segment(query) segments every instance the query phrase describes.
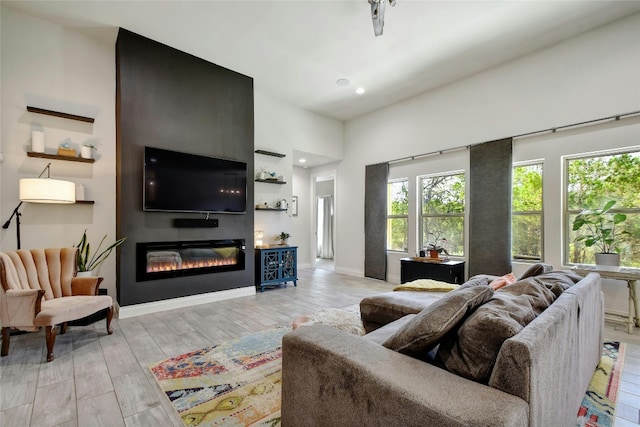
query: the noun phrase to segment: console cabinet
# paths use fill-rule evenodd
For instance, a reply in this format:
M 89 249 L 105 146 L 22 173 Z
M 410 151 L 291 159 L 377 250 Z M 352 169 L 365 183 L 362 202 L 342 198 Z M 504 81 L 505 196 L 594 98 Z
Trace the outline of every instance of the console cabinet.
M 411 258 L 404 258 L 400 260 L 401 262 L 401 283 L 404 283 L 419 279 L 431 279 L 456 284 L 462 284 L 464 281 L 464 275 L 465 261 L 459 261 L 433 262 L 416 260 Z
M 297 247 L 281 246 L 282 247 L 260 248 L 255 248 L 255 286 L 260 288 L 263 293 L 265 286 L 282 284 L 286 285 L 287 282 L 292 281 L 295 287 L 297 284 Z

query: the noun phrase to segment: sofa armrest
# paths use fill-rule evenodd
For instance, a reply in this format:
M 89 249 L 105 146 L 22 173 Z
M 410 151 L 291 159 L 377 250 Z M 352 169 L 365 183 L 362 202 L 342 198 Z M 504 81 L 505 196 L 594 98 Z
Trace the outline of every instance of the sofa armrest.
M 98 295 L 98 289 L 100 284 L 104 279 L 101 277 L 73 277 L 71 283 L 72 295 L 75 296 L 85 295 L 90 296 Z
M 33 327 L 35 317 L 41 310 L 41 304 L 45 291 L 40 289 L 10 289 L 5 292 L 7 319 L 8 324 L 5 326 L 13 327 Z
M 325 325 L 315 325 L 297 329 L 283 337 L 282 401 L 282 424 L 290 426 L 298 425 L 313 426 L 342 425 L 386 426 L 391 425 L 416 426 L 430 425 L 439 426 L 528 426 L 528 405 L 524 400 L 487 386 L 467 380 L 432 365 L 393 351 L 362 338 Z

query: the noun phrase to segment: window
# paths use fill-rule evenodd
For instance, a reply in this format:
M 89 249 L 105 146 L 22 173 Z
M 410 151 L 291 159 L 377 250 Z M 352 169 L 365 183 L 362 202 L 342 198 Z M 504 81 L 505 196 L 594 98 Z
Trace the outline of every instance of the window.
M 573 220 L 580 211 L 587 208 L 592 209 L 601 208 L 609 200 L 617 201 L 611 211 L 626 214 L 627 220 L 617 226 L 617 231 L 626 231 L 630 233 L 618 246 L 622 266 L 631 267 L 640 267 L 640 151 L 629 151 L 620 153 L 612 153 L 601 155 L 588 155 L 578 158 L 569 158 L 565 160 L 566 176 L 565 201 L 565 260 L 571 264 L 595 264 L 596 246 L 586 247 L 583 242 L 575 242 L 576 237 L 581 233 L 572 231 Z
M 425 247 L 436 240 L 445 239 L 444 249 L 451 255 L 464 256 L 464 219 L 465 197 L 465 173 L 453 173 L 451 174 L 425 177 L 421 178 L 421 233 L 420 247 Z
M 387 250 L 408 252 L 408 179 L 403 179 L 395 180 L 388 183 L 387 206 Z
M 530 164 L 513 166 L 513 175 L 512 204 L 512 259 L 522 261 L 537 261 L 542 260 L 543 236 L 543 208 L 542 204 L 543 198 L 543 167 L 542 163 L 534 163 Z

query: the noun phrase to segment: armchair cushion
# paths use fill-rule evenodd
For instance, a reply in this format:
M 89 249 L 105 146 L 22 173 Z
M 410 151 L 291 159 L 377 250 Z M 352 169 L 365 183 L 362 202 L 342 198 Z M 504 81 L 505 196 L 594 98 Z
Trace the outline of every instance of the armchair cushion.
M 43 326 L 54 325 L 82 318 L 92 314 L 100 310 L 111 307 L 113 304 L 112 298 L 106 294 L 99 296 L 72 296 L 43 301 L 41 311 L 36 316 L 34 322 L 35 326 Z

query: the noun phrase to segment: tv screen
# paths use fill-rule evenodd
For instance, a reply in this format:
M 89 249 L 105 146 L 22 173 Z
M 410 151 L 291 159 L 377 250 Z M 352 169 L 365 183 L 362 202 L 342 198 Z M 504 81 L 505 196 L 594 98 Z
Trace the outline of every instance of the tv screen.
M 190 154 L 150 147 L 145 147 L 144 156 L 144 176 L 143 209 L 147 211 L 246 213 L 247 164 L 243 162 Z

